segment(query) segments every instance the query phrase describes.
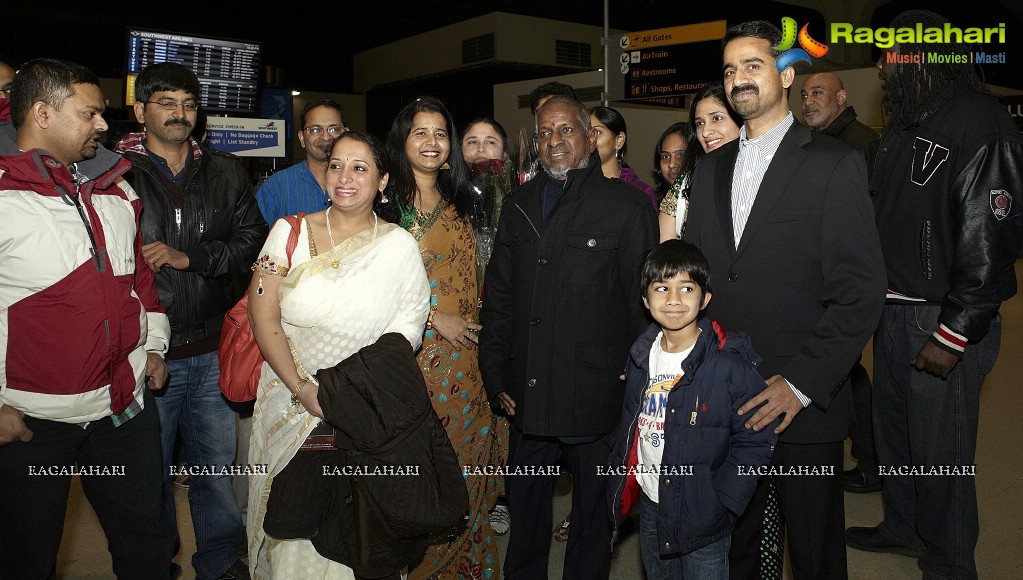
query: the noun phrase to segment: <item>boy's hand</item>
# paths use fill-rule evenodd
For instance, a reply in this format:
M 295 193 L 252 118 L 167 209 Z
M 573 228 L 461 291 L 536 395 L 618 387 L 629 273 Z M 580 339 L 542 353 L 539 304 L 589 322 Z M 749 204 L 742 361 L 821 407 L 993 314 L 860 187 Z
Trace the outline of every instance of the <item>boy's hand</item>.
M 766 381 L 767 388 L 752 398 L 739 408 L 738 415 L 743 415 L 756 407 L 761 406 L 757 411 L 745 424 L 746 428 L 758 431 L 765 428 L 780 415 L 785 414 L 779 426 L 774 430 L 775 434 L 780 434 L 787 428 L 794 418 L 804 407 L 786 380 L 780 375 L 774 375 Z

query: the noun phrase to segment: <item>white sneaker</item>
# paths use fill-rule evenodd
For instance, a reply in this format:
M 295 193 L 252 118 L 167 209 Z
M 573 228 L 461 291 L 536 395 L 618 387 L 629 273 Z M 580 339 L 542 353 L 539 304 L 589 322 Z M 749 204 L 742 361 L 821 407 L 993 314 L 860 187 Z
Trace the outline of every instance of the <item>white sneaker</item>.
M 503 535 L 507 533 L 510 528 L 510 516 L 508 508 L 506 505 L 496 505 L 493 510 L 489 513 L 489 521 L 493 529 L 497 535 Z

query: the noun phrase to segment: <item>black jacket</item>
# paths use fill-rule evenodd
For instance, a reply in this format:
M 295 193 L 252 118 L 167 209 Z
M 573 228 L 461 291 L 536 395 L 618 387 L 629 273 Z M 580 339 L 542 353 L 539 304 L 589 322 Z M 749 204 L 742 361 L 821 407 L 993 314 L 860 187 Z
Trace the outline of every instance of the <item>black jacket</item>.
M 425 382 L 407 338 L 398 333 L 389 333 L 333 367 L 317 371 L 318 397 L 326 421 L 334 427 L 336 451 L 299 451 L 273 482 L 264 523 L 265 532 L 278 538 L 309 538 L 320 555 L 353 568 L 359 577 L 376 577 L 392 574 L 420 558 L 432 534 L 445 533 L 465 524 L 468 507 L 468 494 L 459 460 L 430 402 Z M 383 475 L 357 475 L 344 469 L 355 468 Z M 404 474 L 391 474 L 385 470 L 404 468 Z
M 871 147 L 876 145 L 880 137 L 873 129 L 858 121 L 854 108 L 849 106 L 820 133 L 834 137 L 861 152 L 868 153 Z M 868 158 L 868 167 L 870 159 Z
M 548 177 L 543 173 L 514 191 L 503 206 L 492 256 L 488 265 L 481 316 L 480 367 L 490 397 L 506 391 L 516 402 L 515 427 L 528 434 L 546 436 L 578 436 L 607 434 L 617 426 L 625 386 L 619 381 L 631 343 L 649 323 L 641 302 L 640 269 L 646 253 L 657 244 L 657 224 L 648 199 L 634 187 L 603 176 L 598 155 L 592 154 L 587 168 L 569 171 L 563 194 L 545 222 L 542 216 L 542 201 Z
M 682 363 L 684 374 L 670 392 L 665 410 L 662 466 L 692 470 L 675 478 L 666 472 L 658 488 L 657 545 L 661 553 L 687 553 L 730 535 L 753 495 L 759 477 L 742 472 L 743 468 L 766 466 L 770 463 L 777 437 L 774 433 L 778 420 L 758 432 L 745 427 L 746 417 L 737 414 L 737 409 L 767 386 L 756 370 L 761 361 L 745 332 L 727 333 L 715 323 L 705 318 L 697 322 L 702 331 L 692 351 Z M 608 493 L 612 520 L 618 525 L 638 503 L 642 491 L 633 471 L 637 464 L 637 434 L 641 403 L 648 387 L 650 351 L 661 328 L 654 323 L 636 342 L 631 351 L 627 374 L 627 392 L 618 433 L 610 458 Z
M 884 303 L 884 264 L 867 188 L 864 156 L 846 145 L 793 123 L 781 142 L 760 185 L 739 244 L 735 247 L 731 211 L 732 181 L 740 140 L 733 141 L 704 156 L 694 172 L 685 240 L 698 246 L 707 258 L 715 281 L 707 315 L 728 328 L 747 332 L 764 361 L 759 370 L 765 379 L 779 373 L 812 401 L 779 437 L 784 443 L 825 443 L 845 440 L 853 414 L 851 389 L 845 387 L 847 376 L 875 329 Z
M 948 99 L 945 107 L 908 127 L 891 124 L 885 129 L 869 186 L 875 202 L 890 291 L 942 306 L 938 321 L 944 330 L 944 341 L 934 337 L 931 342 L 960 357 L 963 349 L 951 346 L 981 339 L 1002 302 L 1016 294 L 1017 284 L 1014 267 L 1023 237 L 1023 195 L 1020 186 L 1023 169 L 1023 137 L 1004 107 L 990 96 L 972 90 Z
M 357 535 L 360 550 L 348 554 L 358 556 L 351 565 L 358 571 L 363 566 L 377 568 L 375 560 L 363 561 L 367 553 L 392 562 L 410 562 L 398 548 L 403 547 L 412 555 L 419 556 L 413 548 L 425 546 L 427 536 L 464 525 L 468 506 L 468 493 L 456 453 L 430 402 L 425 381 L 408 340 L 400 333 L 389 333 L 331 369 L 322 369 L 316 373 L 320 388 L 318 398 L 326 420 L 333 425 L 346 463 L 370 469 L 391 466 L 418 466 L 418 475 L 352 477 Z M 343 537 L 330 532 L 339 530 L 335 525 L 312 541 L 322 555 L 332 558 L 345 553 L 335 542 Z
M 143 243 L 161 241 L 189 256 L 189 269 L 180 271 L 166 266 L 155 275 L 160 301 L 170 318 L 172 347 L 216 337 L 220 331 L 224 315 L 238 299 L 233 280 L 248 274 L 268 234 L 268 229 L 256 202 L 253 185 L 239 158 L 233 155 L 202 147 L 198 159 L 190 161 L 183 196 L 177 198 L 169 193 L 161 178 L 159 170 L 145 152 L 136 133 L 124 137 L 116 148 L 132 163 L 133 168 L 125 177 L 143 201 L 141 224 Z M 216 342 L 212 341 L 212 351 L 217 348 Z

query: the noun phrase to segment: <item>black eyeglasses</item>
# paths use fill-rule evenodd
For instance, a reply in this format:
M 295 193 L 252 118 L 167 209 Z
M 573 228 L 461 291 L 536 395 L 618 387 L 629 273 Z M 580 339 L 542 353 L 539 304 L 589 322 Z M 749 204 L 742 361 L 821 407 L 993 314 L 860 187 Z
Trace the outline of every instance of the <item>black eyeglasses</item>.
M 339 136 L 345 132 L 345 127 L 334 125 L 325 128 L 321 126 L 316 125 L 304 128 L 304 130 L 315 136 L 320 136 L 325 130 L 330 136 L 335 137 Z
M 159 101 L 145 101 L 144 103 L 156 105 L 167 111 L 174 111 L 181 107 L 187 112 L 196 112 L 200 105 L 197 101 L 187 101 L 179 103 L 179 102 L 172 100 L 161 100 Z

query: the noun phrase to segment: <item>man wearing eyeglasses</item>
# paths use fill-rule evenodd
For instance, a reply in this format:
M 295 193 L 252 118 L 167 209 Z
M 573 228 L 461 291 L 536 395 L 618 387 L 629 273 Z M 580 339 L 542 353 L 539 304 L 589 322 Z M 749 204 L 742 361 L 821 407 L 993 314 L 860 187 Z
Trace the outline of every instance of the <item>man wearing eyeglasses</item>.
M 115 147 L 133 166 L 126 178 L 144 202 L 141 221 L 143 262 L 154 272 L 160 301 L 171 322 L 171 345 L 166 358 L 170 376 L 165 388 L 154 393 L 160 421 L 164 476 L 164 508 L 174 523 L 174 501 L 169 483 L 178 466 L 172 459 L 180 435 L 180 459 L 190 467 L 189 501 L 196 542 L 192 563 L 197 580 L 249 578 L 247 567 L 238 560 L 238 549 L 245 541 L 242 519 L 232 491 L 231 466 L 235 459 L 237 415 L 219 389 L 218 341 L 224 315 L 237 298 L 232 290 L 233 280 L 248 274 L 269 231 L 253 195 L 253 185 L 239 157 L 206 148 L 190 136 L 197 119 L 201 87 L 193 71 L 177 63 L 157 63 L 142 70 L 136 79 L 134 112 L 145 131 L 124 136 Z
M 333 144 L 347 129 L 345 125 L 342 106 L 333 100 L 317 99 L 309 102 L 302 108 L 300 128 L 297 132 L 299 143 L 306 152 L 306 160 L 274 173 L 262 184 L 256 194 L 260 209 L 267 223 L 271 225 L 279 218 L 301 212 L 310 213 L 321 211 L 331 203 L 325 189 L 327 166 Z

